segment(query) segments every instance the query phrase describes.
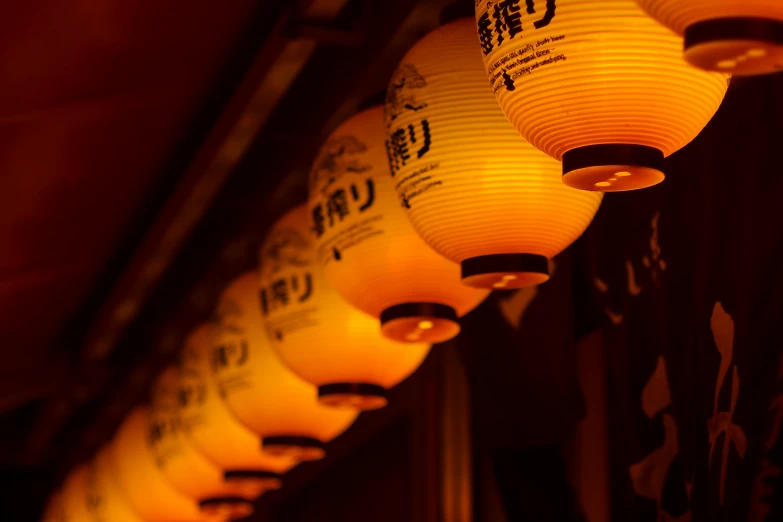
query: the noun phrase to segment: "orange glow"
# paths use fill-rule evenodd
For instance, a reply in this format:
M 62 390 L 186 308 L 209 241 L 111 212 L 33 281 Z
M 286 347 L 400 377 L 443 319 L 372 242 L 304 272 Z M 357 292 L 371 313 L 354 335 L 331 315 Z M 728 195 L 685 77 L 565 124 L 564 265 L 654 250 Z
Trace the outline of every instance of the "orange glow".
M 678 0 L 637 0 L 638 4 L 652 17 L 670 29 L 685 37 L 684 56 L 689 63 L 706 70 L 732 73 L 738 75 L 753 75 L 774 73 L 783 70 L 783 43 L 773 35 L 783 33 L 783 3 L 779 0 L 689 0 L 685 2 Z
M 63 486 L 62 493 L 62 505 L 64 516 L 64 520 L 68 522 L 86 522 L 92 518 L 88 510 L 88 498 L 87 483 L 89 472 L 89 468 L 86 464 L 77 468 L 70 473 Z
M 41 518 L 41 522 L 67 522 L 65 518 L 64 508 L 62 500 L 62 495 L 60 490 L 55 490 L 48 498 L 45 509 Z
M 388 337 L 401 342 L 422 341 L 436 343 L 448 340 L 459 332 L 459 325 L 456 319 L 474 308 L 486 298 L 489 292 L 470 288 L 460 284 L 460 266 L 435 252 L 419 237 L 401 207 L 390 172 L 385 142 L 383 107 L 379 106 L 364 111 L 347 120 L 332 133 L 322 148 L 311 171 L 309 207 L 311 224 L 317 235 L 318 262 L 324 266 L 327 279 L 348 302 L 370 315 L 382 320 L 382 331 Z M 345 202 L 344 212 L 335 204 Z M 427 328 L 419 328 L 421 322 L 432 325 Z
M 224 471 L 204 456 L 184 434 L 178 414 L 178 383 L 179 371 L 171 366 L 161 374 L 153 387 L 150 411 L 150 444 L 156 463 L 166 478 L 178 491 L 197 501 L 205 512 L 217 511 L 228 514 L 232 519 L 248 517 L 253 511 L 252 501 L 260 495 L 262 490 L 256 487 L 246 488 L 244 484 L 224 480 Z
M 463 282 L 473 287 L 510 289 L 538 284 L 548 280 L 548 261 L 566 248 L 584 232 L 598 209 L 602 195 L 575 190 L 561 184 L 559 163 L 536 149 L 520 137 L 502 113 L 487 84 L 477 45 L 474 22 L 468 18 L 440 27 L 417 43 L 401 62 L 390 83 L 386 104 L 387 141 L 396 190 L 416 230 L 429 245 L 444 256 L 462 265 Z
M 347 406 L 365 410 L 379 408 L 386 404 L 386 390 L 396 385 L 417 369 L 430 350 L 426 343 L 404 344 L 384 338 L 375 320 L 350 305 L 328 284 L 321 268 L 315 260 L 315 251 L 309 226 L 307 206 L 302 205 L 284 216 L 271 231 L 261 248 L 259 274 L 263 307 L 267 310 L 266 323 L 270 341 L 283 362 L 300 377 L 318 387 L 320 402 L 333 406 Z M 292 294 L 286 303 L 274 298 L 273 294 L 280 281 L 285 282 Z M 302 238 L 293 242 L 290 237 Z M 458 280 L 451 283 L 459 286 Z
M 553 3 L 536 2 L 536 13 L 521 12 L 521 25 L 495 29 L 495 8 L 488 8 L 488 0 L 482 0 L 475 6 L 481 54 L 484 58 L 486 81 L 490 84 L 504 113 L 522 135 L 540 150 L 563 162 L 563 182 L 575 188 L 611 192 L 641 189 L 664 180 L 663 159 L 686 145 L 698 135 L 718 109 L 727 89 L 727 76 L 699 70 L 684 62 L 681 55 L 682 39 L 646 16 L 634 0 L 557 0 L 556 10 Z M 616 172 L 627 172 L 630 176 L 616 178 Z
M 120 490 L 135 512 L 147 522 L 169 522 L 173 520 L 180 522 L 212 522 L 222 519 L 207 516 L 201 512 L 198 503 L 175 489 L 157 466 L 148 442 L 149 426 L 149 412 L 147 408 L 137 408 L 128 415 L 116 434 L 111 446 L 109 459 L 111 472 L 116 479 Z
M 188 338 L 183 349 L 178 385 L 180 399 L 179 414 L 183 431 L 196 448 L 224 471 L 228 481 L 236 485 L 246 492 L 247 498 L 254 497 L 265 491 L 278 488 L 282 485 L 280 476 L 296 464 L 292 459 L 272 456 L 262 452 L 257 436 L 234 417 L 220 397 L 216 384 L 210 372 L 209 355 L 214 336 L 218 333 L 214 324 L 205 324 L 195 329 Z
M 240 421 L 261 437 L 264 451 L 277 456 L 290 456 L 299 461 L 316 460 L 324 456 L 324 445 L 347 429 L 358 415 L 355 410 L 339 410 L 318 404 L 316 388 L 298 377 L 285 366 L 274 351 L 264 329 L 259 302 L 258 280 L 256 273 L 247 273 L 233 282 L 222 294 L 217 311 L 220 328 L 215 338 L 211 357 L 216 381 L 228 407 Z
M 93 519 L 97 522 L 145 522 L 132 509 L 130 505 L 123 497 L 115 478 L 112 474 L 110 468 L 110 458 L 108 449 L 102 449 L 96 457 L 93 464 L 93 478 L 91 489 L 94 501 L 88 507 L 92 514 Z

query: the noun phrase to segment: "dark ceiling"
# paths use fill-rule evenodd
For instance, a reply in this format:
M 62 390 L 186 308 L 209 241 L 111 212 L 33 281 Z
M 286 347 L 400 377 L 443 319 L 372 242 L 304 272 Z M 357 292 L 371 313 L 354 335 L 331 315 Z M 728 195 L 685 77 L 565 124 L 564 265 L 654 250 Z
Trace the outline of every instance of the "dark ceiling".
M 222 286 L 254 264 L 255 244 L 274 218 L 304 197 L 304 178 L 322 137 L 368 97 L 384 90 L 391 71 L 412 43 L 435 26 L 446 0 L 377 2 L 370 0 L 305 0 L 298 2 L 245 0 L 137 1 L 41 0 L 0 5 L 0 74 L 4 79 L 0 92 L 0 242 L 0 333 L 4 363 L 0 369 L 0 478 L 14 480 L 8 496 L 23 489 L 25 498 L 38 501 L 72 465 L 89 457 L 110 436 L 125 413 L 144 398 L 150 381 L 174 356 L 188 330 L 207 317 Z

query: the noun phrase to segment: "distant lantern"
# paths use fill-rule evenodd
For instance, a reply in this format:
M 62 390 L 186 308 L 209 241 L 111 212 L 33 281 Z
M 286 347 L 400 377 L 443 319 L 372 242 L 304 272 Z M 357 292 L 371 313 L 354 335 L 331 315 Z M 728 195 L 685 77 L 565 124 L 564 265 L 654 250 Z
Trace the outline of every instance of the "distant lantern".
M 777 0 L 637 0 L 638 4 L 655 19 L 684 37 L 684 48 L 685 58 L 689 63 L 706 70 L 728 72 L 739 75 L 752 75 L 774 73 L 783 70 L 783 1 Z
M 375 409 L 386 405 L 386 392 L 416 370 L 429 352 L 430 346 L 424 343 L 404 344 L 383 337 L 376 321 L 344 300 L 325 279 L 322 268 L 315 260 L 315 249 L 308 228 L 308 211 L 306 206 L 300 206 L 287 214 L 272 229 L 260 249 L 259 264 L 260 296 L 269 339 L 283 362 L 301 378 L 317 386 L 320 401 L 326 405 L 355 407 L 364 410 Z M 306 300 L 290 299 L 285 303 L 274 299 L 274 290 L 282 285 L 302 287 L 304 281 L 310 295 Z M 374 291 L 369 284 L 364 288 L 367 293 Z M 455 279 L 451 284 L 460 285 L 454 273 Z M 356 255 L 349 248 L 347 255 Z
M 476 16 L 478 31 L 477 52 L 483 54 L 487 81 L 491 86 L 503 111 L 520 133 L 536 147 L 562 162 L 563 182 L 578 189 L 612 192 L 639 189 L 654 185 L 665 179 L 663 159 L 692 141 L 710 120 L 720 105 L 727 88 L 727 76 L 699 70 L 684 62 L 681 55 L 682 39 L 651 20 L 633 0 L 580 0 L 530 1 L 521 8 L 514 2 L 476 1 Z
M 153 388 L 150 412 L 150 445 L 158 467 L 169 481 L 177 490 L 198 502 L 203 512 L 217 515 L 222 514 L 231 519 L 248 517 L 254 510 L 252 502 L 262 493 L 262 489 L 255 487 L 248 488 L 246 483 L 226 480 L 223 470 L 201 453 L 185 435 L 179 418 L 178 369 L 171 366 L 163 372 L 157 380 Z
M 179 404 L 179 416 L 182 429 L 192 443 L 209 459 L 223 470 L 225 480 L 243 489 L 252 497 L 269 490 L 279 489 L 282 484 L 281 476 L 297 463 L 291 458 L 273 456 L 263 452 L 257 436 L 237 420 L 220 397 L 216 384 L 211 374 L 209 360 L 212 343 L 217 333 L 217 326 L 213 324 L 204 324 L 195 329 L 187 339 L 182 352 L 178 386 Z
M 88 493 L 87 483 L 90 470 L 88 465 L 83 465 L 70 472 L 62 488 L 62 514 L 65 522 L 91 522 L 91 515 L 88 508 L 90 500 Z
M 123 497 L 115 478 L 111 472 L 109 449 L 105 448 L 98 453 L 93 462 L 91 474 L 87 481 L 89 494 L 92 501 L 87 505 L 94 522 L 145 522 L 132 508 L 125 498 Z
M 213 343 L 212 370 L 226 404 L 239 420 L 261 437 L 263 450 L 272 455 L 292 457 L 298 461 L 317 460 L 324 456 L 326 443 L 346 430 L 358 416 L 355 410 L 330 408 L 318 402 L 316 388 L 297 376 L 285 366 L 276 354 L 264 330 L 259 302 L 258 280 L 256 273 L 247 273 L 233 282 L 224 292 L 218 305 L 217 316 L 220 328 Z M 300 298 L 308 292 L 306 288 L 300 287 L 287 297 L 291 299 Z M 285 255 L 288 250 L 283 248 L 280 255 Z
M 187 522 L 224 521 L 225 517 L 215 517 L 208 513 L 203 513 L 197 502 L 180 492 L 171 484 L 158 467 L 151 451 L 149 438 L 149 412 L 147 408 L 137 408 L 129 414 L 120 427 L 111 445 L 109 456 L 111 472 L 116 479 L 118 487 L 135 512 L 146 522 Z
M 598 209 L 603 195 L 571 189 L 560 181 L 560 165 L 522 139 L 503 115 L 487 84 L 476 43 L 475 29 L 472 19 L 464 18 L 440 27 L 417 43 L 407 54 L 393 75 L 387 94 L 385 115 L 388 153 L 395 187 L 413 225 L 427 243 L 447 258 L 461 263 L 463 282 L 470 286 L 486 288 L 512 289 L 541 283 L 549 279 L 548 261 L 566 248 L 584 232 Z
M 326 277 L 338 292 L 353 305 L 381 321 L 383 334 L 392 339 L 405 342 L 444 342 L 459 333 L 458 318 L 473 309 L 487 297 L 488 291 L 469 288 L 460 284 L 459 266 L 435 252 L 417 234 L 401 207 L 390 172 L 385 142 L 383 107 L 379 106 L 364 111 L 350 118 L 334 131 L 322 147 L 311 171 L 309 189 L 310 222 L 318 250 L 318 262 L 325 267 Z

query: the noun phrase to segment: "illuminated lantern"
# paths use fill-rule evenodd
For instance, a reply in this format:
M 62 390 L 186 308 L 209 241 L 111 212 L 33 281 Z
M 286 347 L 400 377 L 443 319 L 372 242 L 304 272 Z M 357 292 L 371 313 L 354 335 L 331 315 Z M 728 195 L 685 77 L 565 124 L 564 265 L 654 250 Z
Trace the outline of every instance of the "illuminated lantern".
M 355 410 L 330 408 L 318 402 L 316 388 L 303 380 L 286 367 L 275 353 L 265 333 L 261 315 L 257 274 L 247 273 L 232 283 L 221 296 L 217 311 L 220 328 L 214 340 L 211 357 L 213 374 L 227 406 L 238 419 L 262 438 L 262 450 L 276 456 L 288 456 L 300 461 L 321 459 L 325 453 L 325 443 L 345 431 L 353 422 L 357 415 Z
M 209 357 L 217 327 L 212 324 L 205 324 L 194 330 L 188 338 L 183 349 L 179 379 L 179 415 L 182 429 L 197 449 L 224 471 L 224 479 L 235 484 L 254 494 L 281 487 L 281 475 L 295 465 L 295 461 L 289 458 L 272 456 L 262 452 L 258 437 L 234 417 L 221 398 L 210 372 Z
M 91 500 L 88 495 L 87 482 L 90 468 L 86 465 L 82 465 L 70 473 L 63 486 L 61 499 L 62 505 L 62 512 L 65 522 L 92 522 L 92 518 L 88 509 L 88 504 Z
M 715 114 L 727 90 L 727 76 L 699 70 L 684 62 L 681 55 L 682 39 L 650 19 L 633 0 L 568 0 L 527 2 L 527 9 L 510 6 L 513 2 L 493 2 L 482 0 L 475 3 L 479 40 L 476 51 L 483 54 L 487 81 L 492 87 L 503 111 L 520 133 L 536 147 L 562 162 L 563 181 L 570 186 L 582 189 L 612 192 L 645 188 L 664 180 L 663 159 L 692 141 Z
M 50 495 L 41 518 L 41 522 L 66 522 L 62 499 L 61 491 L 57 490 Z
M 253 513 L 252 500 L 256 499 L 263 491 L 257 484 L 239 481 L 226 480 L 224 471 L 202 454 L 185 435 L 179 419 L 179 371 L 172 367 L 164 371 L 157 380 L 153 389 L 150 411 L 150 446 L 156 462 L 163 474 L 176 489 L 198 502 L 204 512 L 227 515 L 230 519 L 243 518 Z
M 652 17 L 677 33 L 684 36 L 684 57 L 690 63 L 705 70 L 728 72 L 739 75 L 750 75 L 774 73 L 783 70 L 783 2 L 775 0 L 637 0 L 638 4 Z
M 405 215 L 395 191 L 386 151 L 383 108 L 379 106 L 364 111 L 346 121 L 332 133 L 321 149 L 310 174 L 309 203 L 311 228 L 315 232 L 318 261 L 324 267 L 327 279 L 340 294 L 354 306 L 381 321 L 383 334 L 397 341 L 444 342 L 459 333 L 458 317 L 470 311 L 486 298 L 488 292 L 470 288 L 460 284 L 459 266 L 436 253 L 417 234 Z
M 505 118 L 486 83 L 472 19 L 464 18 L 440 27 L 420 41 L 410 50 L 393 75 L 387 94 L 385 115 L 389 156 L 396 189 L 415 228 L 427 243 L 447 258 L 461 263 L 463 282 L 474 287 L 511 289 L 542 283 L 549 278 L 548 261 L 575 241 L 589 225 L 601 202 L 601 194 L 581 191 L 564 186 L 560 180 L 560 165 L 522 139 Z
M 382 337 L 376 321 L 344 300 L 325 279 L 321 266 L 315 262 L 315 251 L 308 228 L 308 210 L 301 205 L 282 218 L 273 228 L 261 248 L 259 257 L 260 295 L 269 339 L 283 362 L 300 377 L 318 387 L 319 400 L 327 405 L 355 407 L 364 410 L 379 408 L 386 404 L 386 391 L 408 376 L 418 367 L 429 352 L 429 345 L 424 343 L 402 344 Z M 306 288 L 307 299 L 290 299 L 283 303 L 274 293 L 284 285 L 290 290 Z M 451 284 L 459 285 L 458 279 Z
M 226 518 L 202 511 L 197 502 L 177 490 L 165 477 L 157 465 L 151 450 L 149 440 L 149 412 L 147 408 L 137 408 L 129 414 L 117 432 L 109 450 L 110 473 L 116 478 L 120 491 L 136 513 L 146 522 L 203 522 L 222 521 Z
M 110 471 L 109 450 L 105 449 L 98 454 L 94 460 L 90 475 L 87 480 L 88 494 L 92 501 L 88 503 L 88 508 L 94 522 L 145 522 L 133 510 L 123 496 L 115 479 Z

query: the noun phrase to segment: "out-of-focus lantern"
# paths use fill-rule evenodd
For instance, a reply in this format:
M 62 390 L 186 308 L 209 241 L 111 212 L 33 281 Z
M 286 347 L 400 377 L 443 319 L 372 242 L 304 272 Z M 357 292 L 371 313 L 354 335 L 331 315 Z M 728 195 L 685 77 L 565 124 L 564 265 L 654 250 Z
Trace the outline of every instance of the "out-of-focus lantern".
M 108 448 L 104 448 L 94 459 L 92 469 L 87 481 L 88 494 L 92 501 L 88 503 L 88 508 L 92 517 L 93 522 L 145 522 L 139 515 L 135 513 L 123 496 L 115 479 L 110 471 L 109 454 Z
M 461 263 L 463 281 L 471 287 L 510 289 L 542 283 L 549 278 L 548 261 L 567 247 L 585 231 L 600 205 L 601 194 L 576 190 L 566 186 L 560 181 L 560 165 L 521 138 L 501 112 L 486 82 L 472 19 L 464 18 L 438 28 L 420 41 L 410 50 L 393 75 L 387 95 L 385 115 L 389 156 L 396 189 L 415 228 L 428 244 L 447 258 Z
M 739 75 L 752 75 L 773 73 L 783 70 L 783 2 L 775 0 L 638 0 L 638 4 L 653 18 L 684 37 L 684 56 L 689 63 L 706 70 L 728 72 Z
M 61 490 L 55 490 L 48 498 L 45 508 L 40 520 L 42 522 L 66 522 L 65 517 L 64 508 L 62 502 Z
M 224 471 L 202 454 L 185 435 L 179 418 L 178 369 L 170 367 L 161 374 L 154 385 L 150 410 L 150 445 L 157 464 L 164 475 L 175 488 L 189 497 L 198 501 L 202 511 L 214 514 L 223 514 L 232 519 L 243 518 L 253 513 L 253 501 L 264 491 L 258 484 L 226 480 Z
M 260 310 L 258 281 L 256 273 L 247 273 L 233 282 L 222 294 L 217 311 L 219 330 L 213 343 L 212 370 L 221 393 L 228 407 L 240 421 L 261 437 L 263 450 L 275 456 L 289 456 L 299 461 L 316 460 L 324 456 L 326 443 L 347 429 L 358 415 L 355 410 L 330 408 L 318 402 L 316 388 L 303 380 L 286 367 L 275 353 L 265 332 Z M 298 298 L 290 294 L 289 299 Z
M 263 492 L 281 487 L 281 475 L 296 464 L 292 458 L 271 456 L 263 452 L 257 436 L 235 418 L 221 398 L 211 373 L 209 363 L 210 352 L 217 330 L 215 324 L 204 324 L 195 329 L 187 339 L 182 353 L 179 380 L 180 418 L 182 429 L 195 446 L 209 459 L 224 470 L 224 480 L 237 484 L 247 491 Z
M 88 465 L 82 465 L 71 472 L 65 482 L 62 489 L 62 511 L 65 522 L 92 522 L 88 506 L 91 500 L 88 494 L 87 482 L 90 469 Z
M 147 408 L 137 408 L 128 415 L 119 429 L 109 449 L 110 472 L 116 478 L 118 487 L 135 512 L 146 522 L 217 522 L 226 520 L 225 516 L 202 511 L 198 503 L 177 490 L 165 477 L 158 467 L 151 451 L 149 439 L 149 412 Z
M 459 333 L 458 318 L 473 309 L 486 298 L 488 292 L 461 285 L 458 265 L 435 252 L 420 238 L 405 215 L 395 191 L 386 151 L 383 107 L 379 106 L 364 111 L 347 120 L 332 133 L 321 149 L 311 171 L 309 189 L 310 226 L 315 234 L 318 258 L 330 283 L 352 305 L 381 321 L 383 334 L 397 341 L 444 342 Z M 330 320 L 336 329 L 340 323 Z
M 321 265 L 316 262 L 314 245 L 308 227 L 308 207 L 300 206 L 289 213 L 273 228 L 261 247 L 259 261 L 260 296 L 269 339 L 282 361 L 301 378 L 318 387 L 319 400 L 327 405 L 354 407 L 364 410 L 380 408 L 386 404 L 386 390 L 397 384 L 417 369 L 429 351 L 429 345 L 424 343 L 404 344 L 386 339 L 381 334 L 376 321 L 344 300 L 325 279 Z M 275 291 L 284 288 L 306 288 L 306 299 L 289 299 L 283 302 Z M 450 284 L 461 285 L 454 273 L 455 279 Z M 298 238 L 294 243 L 289 239 L 294 236 Z M 299 245 L 294 253 L 293 244 Z
M 650 19 L 633 0 L 582 0 L 532 1 L 521 7 L 517 2 L 476 1 L 476 16 L 479 40 L 476 44 L 484 59 L 486 77 L 503 111 L 520 133 L 536 147 L 562 162 L 563 182 L 576 188 L 609 192 L 641 189 L 664 180 L 663 159 L 688 144 L 706 125 L 719 107 L 727 88 L 727 76 L 698 70 L 681 60 L 682 39 Z M 492 155 L 489 146 L 483 154 Z

